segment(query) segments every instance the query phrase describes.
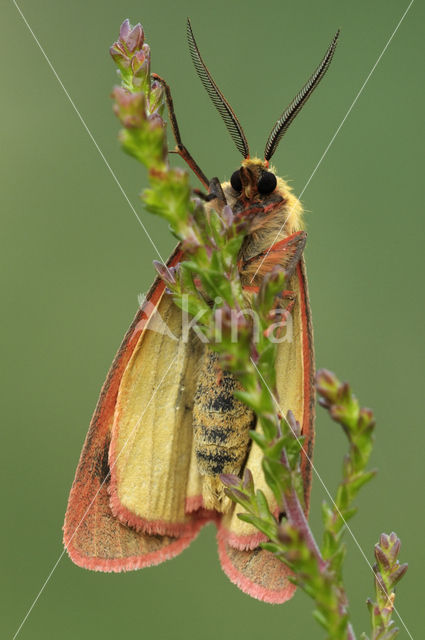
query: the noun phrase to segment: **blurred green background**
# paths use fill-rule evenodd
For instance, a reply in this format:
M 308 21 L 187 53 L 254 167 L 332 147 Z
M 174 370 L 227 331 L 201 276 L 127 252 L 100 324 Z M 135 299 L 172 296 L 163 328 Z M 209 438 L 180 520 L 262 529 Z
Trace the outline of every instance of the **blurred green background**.
M 137 293 L 147 291 L 153 278 L 152 260 L 158 258 L 12 2 L 3 2 L 1 133 L 1 209 L 3 416 L 1 458 L 3 527 L 1 636 L 11 638 L 62 551 L 61 530 L 67 497 L 86 430 L 105 374 L 137 306 Z M 413 636 L 419 637 L 423 622 L 418 606 L 423 587 L 424 429 L 421 415 L 423 400 L 423 224 L 423 40 L 424 6 L 415 2 L 303 196 L 309 232 L 307 257 L 318 366 L 326 366 L 351 383 L 363 403 L 374 408 L 378 417 L 377 441 L 372 463 L 380 474 L 359 498 L 360 511 L 351 528 L 370 561 L 380 532 L 395 530 L 403 541 L 402 559 L 411 565 L 398 593 L 396 606 Z M 244 126 L 252 149 L 261 154 L 270 128 L 319 61 L 337 27 L 343 28 L 340 43 L 328 76 L 284 138 L 274 159 L 279 173 L 290 180 L 299 194 L 408 4 L 407 0 L 252 1 L 174 2 L 21 0 L 20 7 L 164 258 L 175 244 L 164 224 L 143 211 L 137 195 L 146 184 L 145 172 L 120 150 L 109 95 L 116 79 L 108 51 L 124 18 L 142 22 L 153 51 L 153 68 L 170 82 L 184 141 L 208 176 L 228 178 L 241 159 L 192 68 L 185 40 L 185 18 L 190 15 L 203 55 Z M 156 568 L 120 575 L 96 574 L 77 568 L 64 556 L 20 633 L 21 640 L 130 637 L 231 639 L 323 637 L 310 615 L 312 603 L 300 592 L 285 606 L 269 606 L 243 595 L 220 571 L 212 526 L 207 528 L 183 555 Z M 365 598 L 373 594 L 371 570 L 350 537 L 345 574 L 356 631 L 369 630 Z M 338 480 L 345 441 L 339 430 L 319 409 L 315 464 L 331 491 Z M 320 533 L 320 504 L 325 494 L 316 479 L 313 489 L 312 520 L 314 530 Z

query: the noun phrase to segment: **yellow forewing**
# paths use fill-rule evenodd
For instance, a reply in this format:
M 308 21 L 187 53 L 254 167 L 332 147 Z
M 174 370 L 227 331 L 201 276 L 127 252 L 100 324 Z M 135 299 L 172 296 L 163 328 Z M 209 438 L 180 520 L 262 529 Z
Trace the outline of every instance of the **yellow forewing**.
M 284 417 L 290 409 L 294 414 L 296 419 L 303 425 L 304 417 L 304 361 L 302 328 L 303 330 L 303 318 L 300 285 L 300 281 L 297 274 L 294 274 L 288 287 L 296 293 L 296 300 L 291 317 L 283 329 L 285 340 L 278 344 L 276 364 L 276 375 L 279 409 Z M 257 546 L 260 539 L 266 540 L 264 536 L 259 536 L 258 531 L 254 526 L 241 520 L 236 516 L 241 508 L 237 507 L 223 517 L 223 527 L 230 535 L 229 540 L 240 548 L 253 548 Z M 277 514 L 279 510 L 275 499 L 265 480 L 261 465 L 262 457 L 261 449 L 253 443 L 245 466 L 252 472 L 256 489 L 261 489 L 267 497 L 271 510 Z M 261 428 L 257 424 L 257 429 Z
M 187 341 L 182 339 L 181 312 L 174 304 L 171 297 L 164 292 L 136 347 L 122 377 L 115 410 L 110 454 L 111 474 L 111 507 L 114 514 L 123 522 L 139 530 L 154 534 L 182 534 L 201 513 L 195 513 L 202 506 L 203 478 L 198 471 L 193 441 L 193 401 L 197 380 L 197 364 L 201 361 L 204 346 L 194 335 Z M 306 348 L 306 336 L 311 341 L 302 263 L 299 269 L 292 277 L 289 286 L 296 295 L 296 301 L 290 317 L 283 329 L 285 339 L 278 344 L 276 374 L 279 407 L 283 416 L 290 409 L 309 437 L 310 412 L 304 390 L 310 386 L 312 351 Z M 264 538 L 256 528 L 238 518 L 239 508 L 229 502 L 219 528 L 229 543 L 239 549 L 256 547 Z M 278 514 L 279 508 L 270 489 L 266 484 L 261 466 L 262 452 L 254 443 L 250 449 L 245 466 L 252 471 L 256 488 L 264 492 L 274 513 Z
M 186 342 L 182 341 L 181 312 L 174 304 L 170 295 L 164 294 L 159 303 L 127 366 L 120 385 L 114 420 L 111 450 L 111 461 L 114 465 L 112 476 L 111 505 L 113 510 L 121 520 L 131 525 L 153 533 L 175 533 L 192 519 L 184 513 L 188 494 L 189 472 L 191 477 L 191 491 L 199 493 L 200 479 L 192 461 L 192 407 L 196 377 L 197 351 L 203 346 L 193 340 Z M 148 328 L 155 326 L 156 330 Z

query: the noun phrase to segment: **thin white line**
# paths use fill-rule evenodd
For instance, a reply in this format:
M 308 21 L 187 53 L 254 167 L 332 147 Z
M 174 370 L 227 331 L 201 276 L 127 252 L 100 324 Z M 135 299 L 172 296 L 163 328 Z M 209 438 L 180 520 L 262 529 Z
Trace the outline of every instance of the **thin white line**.
M 117 177 L 86 123 L 67 90 L 42 46 L 17 3 L 16 0 L 12 1 L 40 50 L 50 68 L 60 85 L 83 126 L 104 162 L 114 180 L 149 240 L 164 266 L 169 270 L 153 240 L 129 199 Z M 26 621 L 51 578 L 65 553 L 65 550 L 63 550 L 47 577 L 13 637 L 13 640 L 16 639 Z M 111 468 L 115 465 L 117 461 L 127 444 L 129 439 L 142 420 L 143 416 L 167 374 L 174 360 L 173 359 L 140 418 L 133 429 L 125 443 Z M 103 481 L 86 511 L 71 537 L 69 542 L 71 542 L 76 533 L 87 514 L 98 494 L 108 477 L 108 474 Z
M 53 574 L 60 562 L 62 558 L 65 553 L 65 550 L 63 550 L 53 567 L 42 586 L 38 594 L 31 605 L 22 621 L 14 635 L 12 640 L 16 639 L 26 621 L 31 613 L 39 598 L 43 592 Z
M 121 192 L 148 238 L 156 253 L 167 270 L 170 273 L 168 268 L 161 255 L 157 247 L 146 228 L 124 190 L 121 184 L 91 132 L 89 128 L 59 76 L 50 60 L 17 3 L 16 0 L 12 0 L 12 1 L 39 48 L 46 61 L 68 99 L 83 126 L 97 150 Z
M 164 265 L 166 265 L 155 244 L 133 206 L 119 181 L 68 92 L 17 3 L 16 0 L 11 0 L 14 4 L 56 78 L 89 136 L 103 160 L 120 190 Z M 378 58 L 353 102 L 331 140 L 299 196 L 300 199 L 306 189 L 355 104 L 376 67 L 386 50 L 414 1 L 411 1 L 386 45 Z M 13 637 L 15 640 L 44 590 L 65 553 L 64 549 L 47 577 L 40 590 L 30 607 Z M 339 513 L 352 537 L 370 568 L 373 572 L 372 567 L 351 529 L 345 521 L 321 477 L 307 454 L 303 449 L 308 460 L 330 499 Z M 135 430 L 139 425 L 147 409 L 161 385 L 175 359 L 175 357 L 171 362 L 142 415 L 131 432 L 111 468 L 113 468 Z M 107 475 L 95 495 L 82 518 L 73 533 L 69 541 L 69 545 L 87 514 L 108 477 Z M 413 639 L 403 620 L 395 607 L 393 607 L 410 638 Z M 279 408 L 278 404 L 266 383 L 265 383 L 271 395 Z M 264 381 L 264 379 L 253 361 L 255 367 Z M 280 230 L 276 237 L 280 235 Z M 262 262 L 257 270 L 261 267 Z
M 145 413 L 162 384 L 177 356 L 177 354 L 170 363 L 159 384 L 156 388 L 145 408 L 142 414 L 133 428 L 112 465 L 111 465 L 108 473 L 105 477 L 100 486 L 70 538 L 67 547 L 63 550 L 46 579 L 14 635 L 12 640 L 16 640 L 19 633 L 25 623 L 56 569 L 82 523 L 87 515 L 103 486 L 109 477 L 112 469 L 113 469 L 128 443 L 133 434 L 139 426 Z
M 411 1 L 403 14 L 385 46 L 370 71 L 361 87 L 348 110 L 324 151 L 310 176 L 299 195 L 298 198 L 300 200 L 307 188 L 329 150 L 338 134 L 352 110 L 365 87 L 388 47 L 399 28 L 402 22 L 413 4 L 414 0 Z M 262 259 L 258 267 L 251 280 L 251 284 L 254 279 L 273 246 L 277 240 L 289 217 L 294 207 L 292 206 L 285 220 L 277 234 L 273 242 Z
M 317 477 L 324 489 L 327 495 L 341 518 L 354 541 L 373 574 L 375 575 L 373 568 L 361 546 L 350 527 L 343 516 L 319 473 L 297 435 L 290 424 L 291 423 L 285 419 L 307 460 Z M 281 415 L 284 416 L 284 413 L 277 400 L 251 356 L 251 361 L 262 380 L 275 404 Z M 412 636 L 396 607 L 391 603 L 393 608 L 410 638 L 413 640 Z

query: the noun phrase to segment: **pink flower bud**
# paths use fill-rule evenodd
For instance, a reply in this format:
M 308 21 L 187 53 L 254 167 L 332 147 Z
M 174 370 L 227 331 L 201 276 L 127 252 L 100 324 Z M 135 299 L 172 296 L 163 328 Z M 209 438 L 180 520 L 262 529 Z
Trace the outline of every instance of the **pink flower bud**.
M 120 29 L 119 38 L 123 44 L 124 43 L 125 43 L 129 34 L 131 30 L 131 26 L 128 18 L 122 22 Z
M 154 260 L 153 263 L 154 267 L 161 278 L 163 280 L 168 284 L 172 285 L 176 284 L 176 280 L 175 276 L 176 270 L 174 267 L 167 267 L 164 263 Z
M 146 120 L 145 109 L 145 98 L 143 93 L 132 93 L 121 87 L 115 87 L 112 93 L 115 103 L 113 107 L 114 112 L 126 128 L 136 128 L 141 127 Z
M 133 56 L 131 59 L 131 68 L 134 74 L 136 74 L 144 64 L 146 68 L 146 57 L 143 51 L 137 51 Z
M 221 482 L 228 487 L 232 487 L 232 488 L 241 486 L 240 485 L 240 479 L 236 476 L 232 474 L 221 474 L 220 477 Z
M 142 47 L 144 39 L 144 32 L 142 27 L 140 23 L 137 23 L 134 27 L 128 35 L 127 35 L 125 43 L 127 47 L 129 52 L 131 53 Z
M 115 42 L 109 49 L 111 56 L 119 68 L 123 69 L 127 69 L 130 64 L 130 60 L 125 51 L 123 47 L 120 42 Z
M 156 111 L 161 109 L 164 103 L 164 90 L 161 84 L 153 80 L 151 86 L 151 90 L 149 100 L 149 112 L 152 113 Z
M 227 227 L 231 227 L 232 223 L 233 225 L 234 217 L 233 212 L 230 206 L 226 205 L 223 209 L 221 215 L 223 219 L 226 226 Z

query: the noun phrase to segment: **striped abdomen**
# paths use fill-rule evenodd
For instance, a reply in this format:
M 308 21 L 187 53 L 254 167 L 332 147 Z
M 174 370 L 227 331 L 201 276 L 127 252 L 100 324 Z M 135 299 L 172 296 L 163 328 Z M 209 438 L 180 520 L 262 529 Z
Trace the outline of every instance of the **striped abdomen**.
M 204 477 L 204 502 L 206 507 L 223 510 L 224 489 L 218 475 L 225 473 L 239 474 L 247 455 L 250 443 L 249 430 L 254 426 L 254 416 L 252 411 L 243 403 L 234 397 L 233 391 L 241 387 L 231 374 L 222 370 L 218 364 L 218 354 L 207 349 L 200 366 L 197 386 L 194 399 L 193 416 L 194 440 L 197 463 L 200 474 Z

